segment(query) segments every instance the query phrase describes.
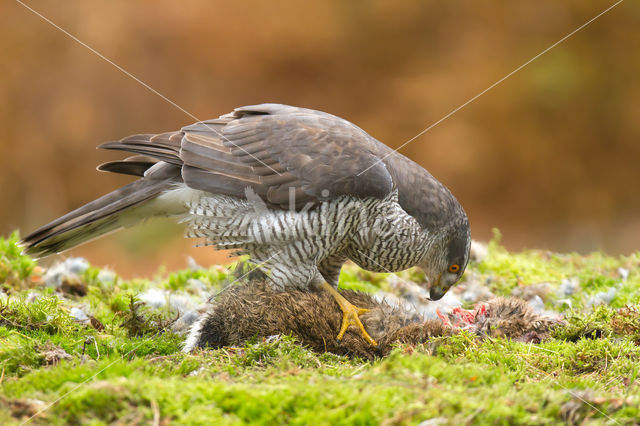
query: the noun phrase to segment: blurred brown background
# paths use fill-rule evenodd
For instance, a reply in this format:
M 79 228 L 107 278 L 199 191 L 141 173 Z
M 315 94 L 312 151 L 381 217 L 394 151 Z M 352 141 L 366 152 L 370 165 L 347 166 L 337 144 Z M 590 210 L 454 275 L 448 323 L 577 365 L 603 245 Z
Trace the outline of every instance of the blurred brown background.
M 215 117 L 238 106 L 269 101 L 321 109 L 348 119 L 395 148 L 605 9 L 613 1 L 545 0 L 514 2 L 417 1 L 387 2 L 325 1 L 321 2 L 111 1 L 28 1 L 31 6 L 199 118 Z M 640 247 L 640 199 L 637 188 L 640 176 L 640 3 L 628 0 L 401 150 L 447 184 L 468 211 L 475 239 L 488 240 L 493 226 L 501 229 L 506 247 L 585 251 L 605 249 L 613 253 L 628 253 Z M 195 121 L 15 2 L 0 2 L 0 234 L 19 229 L 24 233 L 128 181 L 126 177 L 96 173 L 95 166 L 118 155 L 94 150 L 96 144 L 135 133 L 170 131 Z M 193 249 L 177 227 L 162 223 L 122 232 L 72 251 L 99 265 L 110 265 L 125 275 L 144 275 L 164 264 L 170 269 L 185 267 L 187 253 L 203 263 L 223 260 L 209 249 Z

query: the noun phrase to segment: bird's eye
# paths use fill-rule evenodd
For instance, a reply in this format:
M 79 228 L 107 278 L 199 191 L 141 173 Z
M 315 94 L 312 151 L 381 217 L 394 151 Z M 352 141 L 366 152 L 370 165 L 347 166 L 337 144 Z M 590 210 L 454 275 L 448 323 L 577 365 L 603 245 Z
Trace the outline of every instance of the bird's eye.
M 451 264 L 448 269 L 450 273 L 456 273 L 460 271 L 460 266 L 457 264 Z

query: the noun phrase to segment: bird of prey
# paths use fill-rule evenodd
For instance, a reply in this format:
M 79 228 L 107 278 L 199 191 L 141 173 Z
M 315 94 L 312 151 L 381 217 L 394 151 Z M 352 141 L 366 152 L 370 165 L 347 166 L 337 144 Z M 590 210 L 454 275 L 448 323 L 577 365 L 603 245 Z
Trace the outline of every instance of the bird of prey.
M 187 237 L 204 238 L 204 244 L 245 254 L 266 273 L 272 286 L 280 291 L 321 288 L 330 292 L 343 311 L 342 326 L 337 336 L 341 339 L 349 325 L 356 325 L 369 344 L 376 345 L 361 323 L 359 315 L 367 311 L 351 304 L 336 291 L 341 267 L 348 258 L 366 270 L 385 272 L 400 271 L 417 265 L 425 271 L 431 300 L 438 300 L 458 281 L 465 269 L 469 258 L 470 232 L 466 213 L 450 191 L 419 165 L 391 149 L 348 121 L 324 112 L 278 104 L 264 104 L 237 108 L 233 112 L 168 133 L 135 135 L 101 145 L 105 149 L 130 152 L 135 156 L 99 165 L 98 170 L 138 176 L 137 180 L 73 211 L 34 231 L 22 241 L 26 253 L 39 257 L 61 252 L 105 234 L 155 216 L 173 217 L 188 224 Z

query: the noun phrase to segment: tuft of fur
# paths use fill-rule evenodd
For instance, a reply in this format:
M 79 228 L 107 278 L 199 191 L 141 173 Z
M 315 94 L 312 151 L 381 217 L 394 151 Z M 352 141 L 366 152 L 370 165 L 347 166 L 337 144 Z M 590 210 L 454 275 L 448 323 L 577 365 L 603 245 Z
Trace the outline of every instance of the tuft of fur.
M 427 320 L 401 306 L 392 306 L 385 302 L 378 302 L 368 294 L 346 290 L 339 292 L 354 305 L 371 310 L 360 317 L 369 334 L 379 343 L 377 347 L 370 346 L 354 327 L 350 327 L 341 341 L 337 341 L 336 336 L 342 320 L 341 310 L 331 295 L 324 291 L 301 291 L 277 292 L 261 280 L 228 288 L 216 297 L 202 317 L 193 325 L 183 350 L 189 352 L 197 348 L 215 348 L 240 345 L 249 340 L 281 334 L 292 334 L 303 344 L 318 352 L 330 352 L 340 355 L 355 356 L 371 360 L 388 354 L 395 343 L 422 344 L 432 337 L 445 336 L 457 333 L 458 329 L 447 326 L 439 320 Z M 525 302 L 518 299 L 496 299 L 487 304 L 486 310 L 470 328 L 480 336 L 503 336 L 515 339 L 527 337 L 528 333 L 535 333 L 538 339 L 547 337 L 554 322 L 535 314 Z
M 562 324 L 562 320 L 553 317 L 540 315 L 524 300 L 517 298 L 495 298 L 485 303 L 484 313 L 476 316 L 473 326 L 474 332 L 480 336 L 507 337 L 517 341 L 537 343 L 547 338 L 551 329 L 557 325 Z

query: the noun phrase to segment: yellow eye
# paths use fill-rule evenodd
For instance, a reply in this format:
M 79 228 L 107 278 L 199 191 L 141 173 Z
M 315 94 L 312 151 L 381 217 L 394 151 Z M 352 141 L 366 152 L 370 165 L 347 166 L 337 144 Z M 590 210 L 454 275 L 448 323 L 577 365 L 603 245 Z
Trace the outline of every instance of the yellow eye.
M 448 269 L 450 273 L 458 273 L 460 270 L 460 266 L 457 264 L 451 264 Z

